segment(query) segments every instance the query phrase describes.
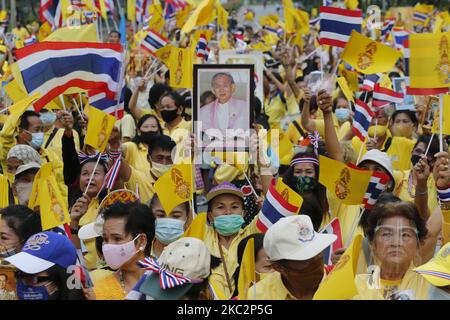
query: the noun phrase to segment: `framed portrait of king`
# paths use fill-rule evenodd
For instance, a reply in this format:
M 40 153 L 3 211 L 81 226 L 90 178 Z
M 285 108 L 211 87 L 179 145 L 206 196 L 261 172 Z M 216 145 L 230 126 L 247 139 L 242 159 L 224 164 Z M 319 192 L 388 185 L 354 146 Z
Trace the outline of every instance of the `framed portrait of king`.
M 254 65 L 246 64 L 219 64 L 217 65 L 194 65 L 193 108 L 194 131 L 197 141 L 197 149 L 203 151 L 217 151 L 226 152 L 249 151 L 250 135 L 255 116 L 254 111 Z

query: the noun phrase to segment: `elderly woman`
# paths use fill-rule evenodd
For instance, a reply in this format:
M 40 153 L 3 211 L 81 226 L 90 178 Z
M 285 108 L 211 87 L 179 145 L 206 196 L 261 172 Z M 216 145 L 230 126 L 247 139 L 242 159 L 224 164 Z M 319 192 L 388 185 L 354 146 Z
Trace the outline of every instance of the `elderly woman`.
M 364 300 L 385 300 L 399 299 L 403 297 L 420 300 L 428 298 L 429 283 L 412 270 L 422 263 L 422 254 L 421 250 L 425 243 L 428 231 L 426 226 L 426 222 L 420 215 L 414 204 L 407 202 L 390 202 L 373 209 L 368 219 L 368 225 L 366 232 L 373 255 L 373 263 L 376 270 L 371 274 L 360 274 L 356 276 L 355 281 L 358 293 L 353 299 Z

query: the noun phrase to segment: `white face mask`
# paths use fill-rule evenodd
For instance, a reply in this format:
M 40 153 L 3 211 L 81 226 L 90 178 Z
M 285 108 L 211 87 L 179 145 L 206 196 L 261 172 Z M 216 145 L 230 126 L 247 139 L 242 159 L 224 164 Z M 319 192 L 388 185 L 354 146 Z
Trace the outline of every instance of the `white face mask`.
M 27 183 L 19 183 L 15 184 L 15 187 L 17 194 L 18 201 L 20 205 L 27 205 L 29 201 L 32 189 L 33 183 L 31 182 Z
M 158 163 L 152 161 L 151 164 L 151 172 L 158 178 L 162 176 L 165 173 L 173 166 L 172 164 L 168 165 L 166 165 Z

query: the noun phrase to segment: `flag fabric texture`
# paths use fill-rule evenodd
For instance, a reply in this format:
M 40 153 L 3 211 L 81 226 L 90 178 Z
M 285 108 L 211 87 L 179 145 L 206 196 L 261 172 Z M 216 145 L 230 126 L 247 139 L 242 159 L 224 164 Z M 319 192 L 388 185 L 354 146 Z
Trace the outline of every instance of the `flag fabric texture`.
M 73 42 L 41 42 L 23 48 L 16 51 L 18 69 L 20 70 L 25 88 L 29 94 L 40 93 L 42 97 L 33 104 L 37 112 L 52 100 L 71 88 L 75 87 L 86 90 L 100 90 L 113 101 L 118 91 L 118 85 L 122 63 L 122 46 L 117 44 Z
M 390 71 L 401 56 L 400 52 L 381 43 L 364 36 L 353 29 L 349 40 L 346 45 L 342 54 L 342 59 L 358 71 L 365 74 L 372 74 Z
M 188 278 L 172 272 L 165 267 L 158 264 L 158 262 L 151 257 L 147 257 L 142 260 L 138 261 L 138 265 L 142 268 L 149 271 L 159 274 L 160 286 L 163 290 L 174 288 L 183 285 L 187 283 L 192 283 L 192 280 Z
M 87 130 L 85 139 L 85 143 L 93 147 L 98 151 L 103 152 L 108 144 L 109 137 L 111 133 L 115 123 L 115 117 L 104 112 L 94 107 L 90 107 L 88 113 L 89 118 Z
M 365 209 L 371 209 L 376 202 L 380 194 L 385 190 L 390 179 L 389 175 L 385 174 L 381 172 L 374 171 L 371 178 L 366 192 L 363 200 L 363 204 Z
M 246 300 L 248 296 L 248 291 L 251 286 L 256 282 L 255 257 L 254 239 L 249 239 L 246 244 L 242 258 L 242 261 L 240 265 L 240 271 L 238 277 L 238 300 Z
M 381 39 L 384 41 L 388 37 L 392 30 L 395 24 L 395 19 L 386 19 L 383 23 L 381 31 Z
M 334 241 L 332 245 L 331 245 L 323 251 L 324 264 L 329 266 L 333 264 L 331 260 L 332 254 L 338 249 L 342 248 L 343 246 L 341 230 L 339 219 L 336 217 L 334 218 L 333 218 L 329 224 L 322 229 L 321 233 L 328 234 L 335 234 L 337 237 L 336 241 Z
M 349 39 L 351 32 L 354 30 L 361 32 L 362 18 L 362 10 L 348 10 L 339 8 L 324 6 L 320 6 L 320 44 L 324 45 L 324 44 L 344 48 Z
M 378 107 L 387 103 L 401 104 L 402 103 L 404 98 L 404 94 L 381 86 L 378 82 L 374 87 L 373 94 L 373 105 Z
M 294 195 L 294 193 L 300 197 L 297 193 L 285 185 L 279 185 L 277 189 L 275 185 L 275 178 L 270 185 L 261 210 L 258 216 L 257 225 L 258 229 L 262 232 L 266 232 L 270 226 L 276 223 L 279 219 L 299 213 L 303 200 L 295 202 L 295 199 L 290 199 L 289 195 Z
M 374 113 L 368 105 L 362 101 L 356 98 L 355 105 L 355 113 L 352 126 L 352 130 L 359 139 L 364 142 L 368 134 L 368 129 L 372 120 Z
M 190 225 L 186 231 L 184 232 L 183 237 L 192 237 L 197 238 L 203 241 L 205 237 L 206 230 L 207 224 L 207 216 L 206 212 L 202 212 L 195 217 Z

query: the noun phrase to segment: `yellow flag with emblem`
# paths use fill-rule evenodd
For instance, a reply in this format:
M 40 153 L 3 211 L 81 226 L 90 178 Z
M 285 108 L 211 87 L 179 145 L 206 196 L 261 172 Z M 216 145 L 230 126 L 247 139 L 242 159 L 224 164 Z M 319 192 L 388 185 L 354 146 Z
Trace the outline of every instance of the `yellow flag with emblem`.
M 442 88 L 450 86 L 450 59 L 449 61 L 450 48 L 449 44 L 450 38 L 450 32 L 446 32 L 444 33 L 426 33 L 412 34 L 409 36 L 410 54 L 409 68 L 410 74 L 410 84 L 411 88 Z
M 91 146 L 100 152 L 104 151 L 108 143 L 108 141 L 115 123 L 115 117 L 103 111 L 93 107 L 90 107 L 88 113 L 88 123 L 86 135 L 85 139 L 85 143 Z
M 31 194 L 28 204 L 28 207 L 33 210 L 40 205 L 39 194 L 39 185 L 41 178 L 42 177 L 46 177 L 52 175 L 52 165 L 50 162 L 46 162 L 48 163 L 43 164 L 39 170 L 35 175 L 32 187 Z
M 442 133 L 446 135 L 450 133 L 450 95 L 444 95 L 442 96 L 443 100 L 443 107 L 442 105 L 443 112 Z M 440 109 L 438 108 L 435 113 L 434 115 L 434 119 L 432 127 L 432 133 L 439 134 L 440 132 L 439 128 L 440 126 Z
M 148 24 L 152 29 L 158 32 L 162 32 L 161 31 L 164 26 L 166 22 L 161 12 L 157 11 L 153 14 L 153 15 L 151 19 Z
M 332 159 L 323 156 L 319 156 L 319 166 L 321 169 L 319 175 L 319 182 L 328 189 L 328 192 L 339 201 L 348 205 L 357 205 L 362 204 L 372 173 L 370 170 L 363 170 L 353 167 Z
M 354 239 L 350 246 L 345 251 L 328 276 L 322 281 L 313 298 L 313 300 L 345 300 L 353 298 L 358 292 L 355 283 L 355 279 L 357 268 L 357 264 L 361 249 L 362 235 L 358 234 Z
M 282 196 L 285 201 L 298 207 L 297 213 L 297 215 L 300 210 L 303 202 L 303 198 L 296 192 L 283 182 L 282 178 L 279 178 L 276 184 L 275 188 L 278 193 Z
M 193 197 L 193 191 L 192 168 L 191 164 L 177 164 L 170 168 L 167 172 L 157 179 L 154 185 L 154 189 L 166 214 L 169 215 L 175 207 L 185 202 L 190 201 Z
M 186 22 L 192 9 L 193 8 L 189 5 L 187 5 L 187 6 L 178 12 L 177 11 L 176 18 L 176 27 L 181 29 Z
M 350 89 L 346 80 L 344 77 L 338 77 L 337 80 L 337 82 L 340 88 L 347 100 L 354 102 L 354 99 L 352 90 Z
M 192 88 L 193 82 L 193 54 L 190 48 L 183 49 L 183 48 L 172 47 L 170 54 L 169 63 L 170 77 L 170 81 L 169 86 L 175 88 Z
M 154 52 L 154 55 L 160 60 L 167 66 L 169 66 L 170 57 L 171 49 L 174 47 L 171 45 L 167 45 L 163 47 Z
M 204 26 L 212 22 L 216 17 L 216 11 L 214 10 L 215 6 L 215 0 L 203 0 L 194 11 L 183 26 L 182 31 L 184 33 L 189 33 L 194 27 L 199 26 Z
M 365 74 L 372 74 L 390 71 L 401 56 L 400 52 L 383 44 L 364 36 L 355 30 L 353 30 L 350 38 L 346 45 L 342 54 L 342 59 L 358 71 Z
M 250 287 L 256 283 L 255 257 L 254 241 L 253 237 L 247 241 L 240 266 L 238 281 L 238 289 L 239 293 L 238 296 L 238 300 L 248 300 L 246 299 L 252 297 L 251 291 L 249 294 L 248 292 Z
M 67 206 L 60 192 L 54 175 L 46 176 L 41 176 L 38 185 L 38 192 L 42 230 L 47 230 L 70 222 L 70 218 Z
M 346 80 L 349 87 L 353 92 L 355 92 L 359 91 L 358 73 L 355 71 L 347 70 L 343 64 L 340 64 L 338 68 L 339 72 L 339 75 L 343 76 Z
M 205 238 L 206 229 L 207 225 L 207 214 L 206 212 L 202 212 L 196 216 L 190 225 L 186 230 L 183 235 L 183 237 L 192 237 L 197 238 L 203 241 Z

